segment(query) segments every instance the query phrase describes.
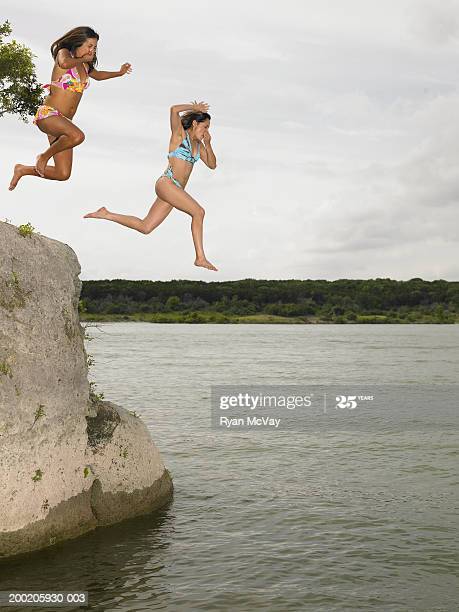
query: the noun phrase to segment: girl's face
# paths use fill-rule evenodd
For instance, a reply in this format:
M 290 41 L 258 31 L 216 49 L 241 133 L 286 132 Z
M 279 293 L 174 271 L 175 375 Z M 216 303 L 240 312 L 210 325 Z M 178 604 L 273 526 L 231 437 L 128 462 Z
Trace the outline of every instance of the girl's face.
M 81 57 L 88 54 L 94 56 L 97 49 L 97 42 L 98 42 L 96 38 L 87 38 L 83 44 L 79 46 L 76 50 L 76 57 Z
M 210 126 L 210 121 L 211 120 L 207 119 L 203 122 L 193 122 L 195 123 L 194 128 L 194 133 L 195 137 L 199 140 L 203 139 L 205 133 L 208 133 Z

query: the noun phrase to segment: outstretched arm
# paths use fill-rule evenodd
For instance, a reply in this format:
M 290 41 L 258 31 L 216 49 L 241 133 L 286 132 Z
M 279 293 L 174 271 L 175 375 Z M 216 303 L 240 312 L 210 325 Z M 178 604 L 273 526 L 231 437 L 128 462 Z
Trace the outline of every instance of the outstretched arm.
M 170 107 L 170 124 L 172 133 L 181 135 L 182 131 L 182 125 L 180 117 L 180 112 L 188 111 L 192 110 L 198 112 L 208 112 L 209 105 L 204 102 L 196 103 L 198 102 L 192 102 L 194 103 L 174 105 Z
M 207 131 L 204 135 L 202 142 L 205 146 L 202 146 L 200 152 L 200 156 L 204 163 L 211 169 L 215 169 L 217 165 L 216 158 L 210 143 L 211 137 Z
M 89 72 L 89 76 L 94 79 L 98 81 L 105 80 L 113 78 L 122 76 L 127 73 L 131 73 L 132 71 L 131 64 L 125 62 L 121 67 L 119 71 L 101 71 L 94 69 Z

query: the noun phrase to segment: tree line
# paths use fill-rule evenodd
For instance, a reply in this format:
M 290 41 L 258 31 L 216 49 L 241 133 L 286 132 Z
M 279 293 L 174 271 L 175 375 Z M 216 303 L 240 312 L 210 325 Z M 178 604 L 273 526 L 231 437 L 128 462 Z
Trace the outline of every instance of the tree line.
M 271 315 L 290 318 L 314 317 L 327 321 L 352 321 L 363 315 L 390 315 L 390 319 L 405 318 L 434 317 L 437 321 L 454 322 L 459 309 L 459 283 L 444 280 L 426 281 L 417 277 L 407 281 L 399 281 L 386 278 L 363 280 L 340 279 L 335 281 L 319 280 L 259 280 L 250 278 L 236 281 L 212 282 L 181 280 L 161 281 L 104 280 L 96 281 L 83 281 L 81 296 L 81 311 L 88 314 L 121 315 L 131 315 L 137 313 L 171 313 L 210 312 L 241 316 L 258 315 Z

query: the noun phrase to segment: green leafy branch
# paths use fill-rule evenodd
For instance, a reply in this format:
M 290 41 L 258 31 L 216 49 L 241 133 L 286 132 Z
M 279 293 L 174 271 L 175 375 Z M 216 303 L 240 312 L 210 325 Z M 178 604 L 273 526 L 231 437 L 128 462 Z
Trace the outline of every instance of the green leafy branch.
M 28 47 L 13 40 L 7 42 L 3 40 L 12 34 L 12 27 L 8 20 L 0 25 L 0 117 L 8 113 L 18 115 L 23 121 L 27 122 L 29 116 L 34 116 L 37 107 L 43 102 L 43 87 L 38 83 L 35 71 L 35 67 L 33 59 L 35 56 Z

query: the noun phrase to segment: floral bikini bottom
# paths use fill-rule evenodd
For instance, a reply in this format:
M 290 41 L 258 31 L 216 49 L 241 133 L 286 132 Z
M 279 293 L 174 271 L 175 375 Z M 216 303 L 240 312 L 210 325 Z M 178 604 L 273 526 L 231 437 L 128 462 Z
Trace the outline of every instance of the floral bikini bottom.
M 43 119 L 53 116 L 65 116 L 61 112 L 53 107 L 45 105 L 40 105 L 35 114 L 33 121 L 34 124 Z

